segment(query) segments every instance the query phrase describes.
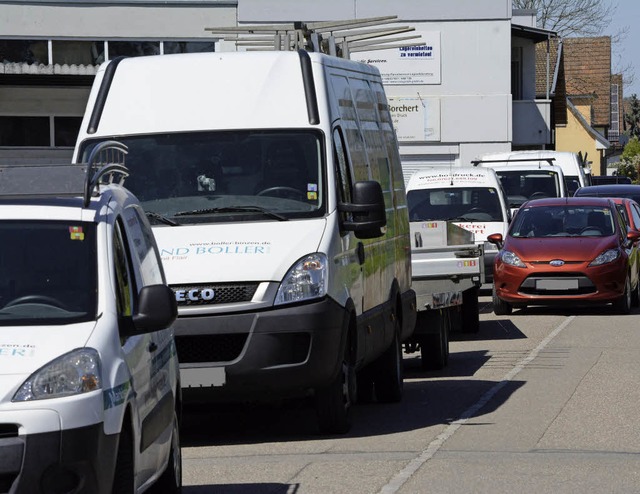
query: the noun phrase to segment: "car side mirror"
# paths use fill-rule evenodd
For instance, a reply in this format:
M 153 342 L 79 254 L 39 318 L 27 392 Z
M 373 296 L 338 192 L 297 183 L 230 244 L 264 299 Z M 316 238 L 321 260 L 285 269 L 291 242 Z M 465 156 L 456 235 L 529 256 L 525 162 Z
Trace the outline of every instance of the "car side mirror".
M 634 230 L 629 230 L 627 233 L 626 237 L 628 241 L 632 244 L 636 242 L 640 239 L 640 231 Z
M 139 293 L 138 308 L 137 312 L 130 318 L 130 323 L 121 325 L 121 332 L 122 336 L 129 336 L 157 331 L 168 328 L 175 320 L 177 316 L 177 304 L 174 293 L 167 285 L 160 284 L 143 287 Z
M 496 234 L 491 234 L 487 236 L 487 241 L 497 246 L 499 249 L 502 248 L 503 242 L 503 238 L 502 234 L 498 233 L 494 233 Z
M 361 181 L 354 184 L 351 203 L 339 203 L 338 208 L 339 212 L 351 213 L 351 219 L 342 222 L 342 228 L 347 231 L 353 231 L 358 239 L 367 239 L 380 237 L 385 233 L 384 228 L 386 225 L 386 210 L 384 201 L 384 197 L 381 186 L 378 181 Z

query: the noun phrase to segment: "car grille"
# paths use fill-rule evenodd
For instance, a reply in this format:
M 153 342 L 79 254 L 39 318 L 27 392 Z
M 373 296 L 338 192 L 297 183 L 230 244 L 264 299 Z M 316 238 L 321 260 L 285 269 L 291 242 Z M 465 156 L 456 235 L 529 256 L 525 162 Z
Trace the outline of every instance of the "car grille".
M 204 290 L 213 290 L 215 296 L 210 300 L 206 300 L 202 298 L 195 300 L 185 299 L 187 300 L 178 300 L 178 307 L 192 306 L 213 305 L 246 302 L 251 301 L 258 287 L 259 283 L 236 284 L 205 284 L 183 285 L 170 285 L 174 292 L 182 291 L 187 293 L 193 290 L 196 293 L 200 293 Z
M 550 273 L 546 274 L 542 273 L 538 273 L 535 275 L 530 276 L 524 280 L 519 289 L 520 293 L 528 295 L 549 296 L 569 296 L 584 295 L 596 292 L 596 288 L 589 278 L 580 273 Z M 578 281 L 578 287 L 574 289 L 548 290 L 550 289 L 540 290 L 536 288 L 537 280 L 558 280 L 561 279 L 569 279 Z
M 184 335 L 175 337 L 179 363 L 225 362 L 233 361 L 240 355 L 248 337 L 248 333 L 236 333 L 234 334 L 206 335 Z

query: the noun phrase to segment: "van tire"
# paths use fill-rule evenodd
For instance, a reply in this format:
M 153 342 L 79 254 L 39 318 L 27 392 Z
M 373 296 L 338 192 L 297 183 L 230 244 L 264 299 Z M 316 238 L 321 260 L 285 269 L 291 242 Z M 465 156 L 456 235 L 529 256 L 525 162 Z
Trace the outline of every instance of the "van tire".
M 179 420 L 177 412 L 174 412 L 173 427 L 171 441 L 171 448 L 166 468 L 162 475 L 158 478 L 151 491 L 160 494 L 180 494 L 182 491 L 182 462 L 179 427 Z
M 394 316 L 394 335 L 391 346 L 381 355 L 375 365 L 375 373 L 374 382 L 376 397 L 378 402 L 387 403 L 400 402 L 403 394 L 403 370 L 402 347 L 399 340 L 398 325 L 398 319 Z
M 504 315 L 510 315 L 513 309 L 511 305 L 501 299 L 497 296 L 495 286 L 493 287 L 492 298 L 493 308 L 494 314 L 499 316 Z
M 477 333 L 479 330 L 479 324 L 480 320 L 479 315 L 479 302 L 478 298 L 479 292 L 479 287 L 474 287 L 463 292 L 462 315 L 462 333 Z
M 423 370 L 440 370 L 447 366 L 449 353 L 449 319 L 443 311 L 437 319 L 438 332 L 426 334 L 421 337 L 420 345 L 421 353 L 421 362 Z
M 112 489 L 113 494 L 134 494 L 134 442 L 130 427 L 125 421 L 123 428 L 119 435 L 117 456 Z
M 315 390 L 315 405 L 318 421 L 319 431 L 323 434 L 345 434 L 351 429 L 351 409 L 354 397 L 353 393 L 355 390 L 355 370 L 352 363 L 350 363 L 348 357 L 345 355 L 340 371 L 333 381 L 327 386 L 323 388 L 319 388 Z

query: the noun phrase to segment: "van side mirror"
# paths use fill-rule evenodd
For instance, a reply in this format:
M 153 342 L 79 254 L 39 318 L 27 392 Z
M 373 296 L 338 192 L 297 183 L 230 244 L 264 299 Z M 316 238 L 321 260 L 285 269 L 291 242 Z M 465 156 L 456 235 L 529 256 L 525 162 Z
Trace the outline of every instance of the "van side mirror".
M 175 320 L 177 316 L 177 304 L 174 293 L 168 286 L 161 284 L 142 287 L 139 296 L 138 310 L 130 319 L 130 324 L 121 325 L 121 336 L 129 336 L 157 331 L 168 328 Z
M 347 231 L 353 231 L 358 239 L 365 239 L 376 238 L 385 234 L 383 229 L 386 225 L 386 211 L 382 189 L 380 184 L 376 181 L 361 181 L 355 183 L 353 188 L 352 203 L 339 203 L 338 208 L 339 212 L 351 213 L 351 218 L 347 221 L 342 221 L 342 228 Z

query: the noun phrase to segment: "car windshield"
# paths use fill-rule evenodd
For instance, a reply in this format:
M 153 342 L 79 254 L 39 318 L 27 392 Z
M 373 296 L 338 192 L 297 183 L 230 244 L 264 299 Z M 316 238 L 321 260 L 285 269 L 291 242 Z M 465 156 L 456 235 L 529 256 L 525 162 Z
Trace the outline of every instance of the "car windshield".
M 561 197 L 562 192 L 559 177 L 557 171 L 546 170 L 542 168 L 533 170 L 495 170 L 505 191 L 509 207 L 516 208 L 520 207 L 526 200 L 550 197 Z
M 509 234 L 514 237 L 538 238 L 543 237 L 592 236 L 602 237 L 614 235 L 615 229 L 615 224 L 612 210 L 602 206 L 563 205 L 561 206 L 541 206 L 521 208 L 513 221 Z
M 410 217 L 410 221 L 440 221 L 444 220 L 463 221 L 505 221 L 503 215 L 498 193 L 495 188 L 472 187 L 462 188 L 452 188 L 441 189 L 420 189 L 410 190 L 407 195 Z
M 97 281 L 95 225 L 90 223 L 47 221 L 1 221 L 0 226 L 0 321 L 0 326 L 19 325 L 53 325 L 87 321 L 96 319 Z
M 128 147 L 126 165 L 131 172 L 124 185 L 137 196 L 153 224 L 176 225 L 193 223 L 248 220 L 279 221 L 294 218 L 320 216 L 324 215 L 326 200 L 322 180 L 322 136 L 314 131 L 291 130 L 257 131 L 233 131 L 173 133 L 138 136 L 119 136 L 115 139 Z M 81 153 L 82 161 L 86 161 L 92 148 L 102 140 L 85 141 Z

